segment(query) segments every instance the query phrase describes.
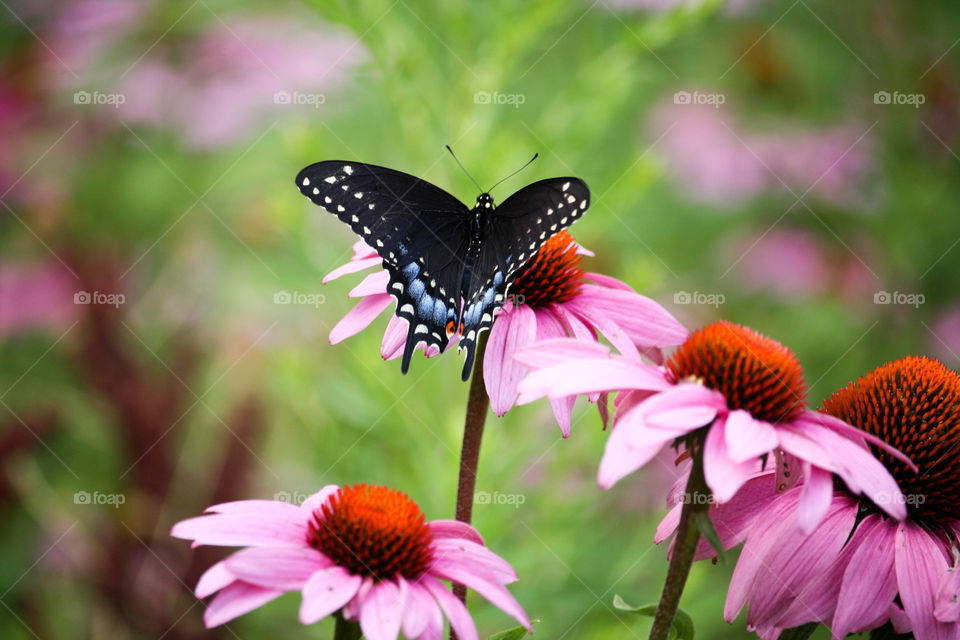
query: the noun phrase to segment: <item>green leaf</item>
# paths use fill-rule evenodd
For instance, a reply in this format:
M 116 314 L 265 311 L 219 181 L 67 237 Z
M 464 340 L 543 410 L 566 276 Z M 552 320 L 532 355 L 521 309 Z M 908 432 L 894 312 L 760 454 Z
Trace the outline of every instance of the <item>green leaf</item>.
M 716 552 L 718 562 L 722 564 L 726 564 L 726 552 L 712 522 L 709 517 L 708 511 L 693 511 L 693 523 L 704 537 L 709 542 Z
M 671 627 L 670 636 L 671 640 L 693 640 L 695 635 L 694 625 L 691 617 L 681 609 L 678 609 Z M 657 609 L 658 604 L 651 604 L 640 606 L 632 606 L 625 602 L 619 595 L 615 595 L 613 601 L 614 608 L 623 611 L 653 618 Z
M 520 640 L 528 635 L 527 631 L 523 626 L 519 626 L 495 634 L 487 640 Z M 540 622 L 539 618 L 531 621 L 531 624 L 534 625 Z

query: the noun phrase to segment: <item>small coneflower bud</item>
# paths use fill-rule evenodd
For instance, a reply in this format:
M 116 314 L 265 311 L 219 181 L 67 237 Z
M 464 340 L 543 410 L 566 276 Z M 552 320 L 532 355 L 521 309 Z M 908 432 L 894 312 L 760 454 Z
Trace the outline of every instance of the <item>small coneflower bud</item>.
M 875 456 L 889 469 L 906 497 L 907 507 L 911 515 L 926 520 L 941 522 L 960 519 L 960 376 L 937 361 L 924 357 L 912 356 L 883 365 L 833 394 L 824 402 L 823 411 L 878 437 L 908 456 L 917 465 L 918 473 L 887 452 L 874 447 Z
M 566 231 L 561 231 L 548 240 L 518 271 L 510 290 L 510 298 L 517 304 L 526 304 L 536 308 L 566 302 L 577 296 L 583 283 L 584 273 L 579 266 L 581 256 L 577 253 L 578 247 L 572 236 Z
M 791 420 L 803 413 L 806 393 L 802 369 L 797 358 L 786 346 L 751 329 L 725 321 L 720 321 L 695 331 L 676 351 L 666 365 L 676 381 L 688 380 L 700 382 L 707 387 L 723 394 L 731 410 L 742 409 L 747 411 L 756 419 L 773 423 Z
M 428 570 L 433 559 L 431 548 L 432 536 L 420 507 L 404 493 L 383 487 L 358 484 L 342 488 L 325 503 L 308 524 L 308 541 L 310 545 L 355 575 L 367 576 L 377 580 L 393 579 L 398 576 L 415 581 Z

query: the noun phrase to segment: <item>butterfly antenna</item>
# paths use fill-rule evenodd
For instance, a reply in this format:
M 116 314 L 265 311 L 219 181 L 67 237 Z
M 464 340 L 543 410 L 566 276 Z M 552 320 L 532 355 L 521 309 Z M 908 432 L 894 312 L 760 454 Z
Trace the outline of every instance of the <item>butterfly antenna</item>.
M 494 184 L 491 188 L 487 190 L 487 194 L 491 191 L 497 186 L 503 182 L 519 173 L 533 162 L 540 155 L 536 152 L 535 155 L 526 163 L 520 168 Z
M 450 152 L 454 159 L 463 171 L 471 180 L 477 187 L 482 194 L 484 192 L 482 188 L 477 182 L 469 173 L 464 166 L 459 160 L 454 153 L 452 149 L 449 145 L 445 145 L 447 150 Z

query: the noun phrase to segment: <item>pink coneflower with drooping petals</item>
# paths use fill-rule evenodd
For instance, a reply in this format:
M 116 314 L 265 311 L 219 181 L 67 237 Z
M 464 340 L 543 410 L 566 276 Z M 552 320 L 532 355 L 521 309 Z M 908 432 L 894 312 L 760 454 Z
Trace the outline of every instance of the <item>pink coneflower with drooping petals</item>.
M 340 612 L 346 620 L 358 621 L 367 640 L 395 640 L 400 632 L 408 639 L 441 640 L 445 616 L 461 640 L 477 640 L 478 632 L 467 609 L 440 580 L 454 581 L 475 591 L 530 629 L 528 617 L 504 585 L 516 581 L 517 575 L 508 563 L 486 548 L 476 529 L 456 521 L 426 521 L 420 507 L 403 493 L 383 487 L 361 484 L 347 487 L 327 486 L 298 506 L 283 502 L 250 499 L 208 507 L 206 515 L 181 521 L 172 528 L 171 535 L 193 541 L 194 545 L 246 546 L 208 569 L 197 583 L 196 594 L 202 598 L 216 593 L 203 618 L 210 628 L 254 610 L 288 591 L 302 592 L 299 619 L 306 625 Z
M 832 395 L 824 404 L 823 411 L 865 431 L 910 456 L 919 472 L 881 448 L 873 450 L 901 487 L 907 515 L 902 523 L 885 516 L 886 506 L 857 495 L 841 484 L 832 494 L 827 517 L 810 534 L 800 531 L 792 514 L 803 486 L 745 506 L 737 521 L 728 521 L 727 515 L 712 510 L 711 517 L 718 531 L 733 530 L 746 541 L 731 582 L 725 609 L 725 618 L 731 622 L 746 604 L 748 624 L 764 639 L 777 638 L 782 630 L 817 621 L 830 626 L 834 640 L 889 624 L 899 633 L 912 632 L 917 640 L 952 640 L 960 637 L 960 574 L 955 561 L 960 534 L 960 459 L 955 452 L 960 440 L 960 376 L 936 361 L 923 357 L 907 357 L 882 366 Z
M 891 515 L 902 518 L 905 512 L 895 480 L 862 444 L 864 438 L 883 445 L 881 441 L 833 417 L 805 409 L 806 388 L 798 359 L 787 347 L 746 327 L 720 321 L 693 332 L 663 367 L 648 365 L 635 356 L 613 356 L 601 345 L 572 344 L 569 340 L 546 341 L 518 353 L 518 360 L 535 370 L 520 385 L 520 404 L 542 396 L 559 397 L 575 394 L 622 391 L 617 399 L 614 425 L 601 462 L 597 481 L 606 489 L 651 460 L 663 447 L 693 438 L 702 452 L 705 481 L 718 502 L 729 502 L 755 472 L 758 457 L 787 455 L 807 479 L 798 505 L 801 521 L 809 531 L 829 509 L 833 472 L 843 479 L 854 492 L 864 494 L 883 504 Z
M 653 359 L 660 360 L 660 349 L 678 344 L 688 335 L 686 329 L 656 302 L 635 292 L 627 285 L 609 276 L 586 272 L 579 266 L 581 256 L 591 254 L 578 245 L 566 230 L 550 238 L 518 271 L 509 290 L 506 303 L 499 311 L 490 333 L 484 359 L 484 383 L 494 412 L 501 416 L 514 406 L 518 393 L 518 385 L 527 369 L 512 357 L 516 351 L 536 341 L 569 336 L 576 340 L 595 343 L 601 334 L 622 350 L 635 353 L 639 350 Z M 330 343 L 336 343 L 363 330 L 385 310 L 394 306 L 396 300 L 387 293 L 388 274 L 382 269 L 367 276 L 349 295 L 363 299 L 331 330 Z M 354 255 L 350 262 L 324 277 L 325 283 L 346 274 L 380 266 L 382 259 L 361 241 L 354 245 Z M 406 321 L 392 315 L 383 340 L 381 355 L 386 359 L 400 357 L 407 334 Z M 570 434 L 570 418 L 575 396 L 549 399 L 564 438 Z M 426 352 L 429 357 L 438 353 L 435 347 Z

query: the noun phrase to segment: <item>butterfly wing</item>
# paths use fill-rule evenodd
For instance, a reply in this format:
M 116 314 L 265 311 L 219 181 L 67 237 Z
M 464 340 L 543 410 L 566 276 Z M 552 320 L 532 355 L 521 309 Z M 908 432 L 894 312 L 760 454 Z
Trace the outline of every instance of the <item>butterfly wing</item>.
M 469 274 L 470 278 L 463 310 L 463 335 L 458 348 L 468 351 L 463 376 L 467 379 L 473 360 L 476 341 L 481 333 L 492 326 L 495 312 L 502 306 L 515 273 L 547 240 L 579 219 L 589 206 L 590 194 L 586 183 L 576 178 L 567 177 L 542 180 L 522 188 L 493 210 L 484 234 L 484 241 L 478 260 Z
M 308 166 L 297 175 L 296 182 L 301 193 L 348 225 L 383 258 L 383 265 L 390 275 L 388 292 L 397 299 L 396 315 L 408 321 L 408 333 L 402 361 L 402 370 L 406 374 L 413 351 L 421 343 L 444 350 L 448 342 L 445 326 L 456 317 L 460 307 L 459 283 L 463 270 L 463 258 L 470 234 L 469 210 L 456 198 L 440 188 L 411 175 L 383 167 L 362 163 L 339 161 L 325 161 Z

